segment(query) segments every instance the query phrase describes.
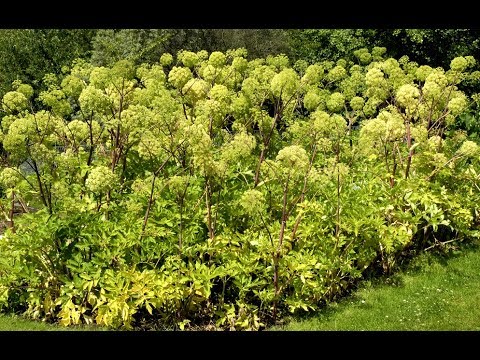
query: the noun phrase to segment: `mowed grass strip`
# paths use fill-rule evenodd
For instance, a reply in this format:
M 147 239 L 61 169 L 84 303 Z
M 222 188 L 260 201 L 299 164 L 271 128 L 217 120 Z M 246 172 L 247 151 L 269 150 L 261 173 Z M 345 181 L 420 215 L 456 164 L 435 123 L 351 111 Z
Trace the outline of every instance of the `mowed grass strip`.
M 405 269 L 390 277 L 373 283 L 366 281 L 351 295 L 344 298 L 337 303 L 332 303 L 313 314 L 302 318 L 296 317 L 285 325 L 273 327 L 269 330 L 317 331 L 342 330 L 365 331 L 461 331 L 480 330 L 480 246 L 470 244 L 454 254 L 447 256 L 435 256 L 431 254 L 422 254 Z
M 59 325 L 48 324 L 40 321 L 30 320 L 20 317 L 22 316 L 7 314 L 0 314 L 0 331 L 46 331 L 65 330 L 66 328 L 58 326 Z
M 83 325 L 79 326 L 73 326 L 67 327 L 61 326 L 57 324 L 51 324 L 40 321 L 33 320 L 27 319 L 17 315 L 9 314 L 0 314 L 0 331 L 101 331 L 112 330 L 106 328 L 92 325 L 88 326 Z

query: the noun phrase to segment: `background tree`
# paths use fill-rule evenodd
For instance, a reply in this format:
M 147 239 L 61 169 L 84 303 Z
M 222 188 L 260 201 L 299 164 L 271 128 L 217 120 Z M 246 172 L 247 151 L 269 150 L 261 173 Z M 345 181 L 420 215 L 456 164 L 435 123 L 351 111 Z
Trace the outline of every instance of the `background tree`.
M 353 51 L 360 48 L 376 46 L 379 42 L 376 38 L 378 30 L 372 29 L 292 29 L 290 30 L 285 30 L 289 47 L 291 50 L 293 59 L 303 59 L 310 62 L 322 61 L 327 59 L 333 61 L 343 58 L 353 56 Z
M 120 59 L 127 59 L 137 64 L 144 62 L 157 62 L 163 52 L 175 53 L 180 50 L 196 51 L 205 50 L 209 52 L 218 51 L 225 51 L 230 49 L 243 47 L 247 49 L 250 58 L 265 57 L 269 54 L 290 53 L 290 49 L 287 32 L 281 29 L 114 29 L 102 29 L 97 31 L 92 40 L 92 64 L 99 66 L 110 66 Z
M 293 59 L 302 59 L 312 62 L 326 60 L 336 61 L 341 58 L 352 58 L 354 50 L 366 47 L 371 48 L 375 46 L 387 47 L 387 56 L 398 58 L 406 54 L 411 61 L 432 66 L 448 67 L 450 62 L 454 57 L 471 55 L 477 57 L 480 53 L 480 32 L 475 29 L 294 29 L 292 30 L 285 30 L 288 43 L 291 50 Z
M 43 76 L 47 73 L 60 73 L 64 65 L 69 66 L 74 58 L 88 59 L 91 54 L 91 41 L 97 30 L 92 29 L 1 29 L 0 34 L 0 97 L 11 88 L 12 82 L 17 79 L 30 84 L 35 88 L 41 84 Z
M 93 64 L 100 66 L 109 66 L 122 59 L 126 59 L 136 63 L 157 61 L 165 50 L 165 45 L 172 36 L 174 31 L 162 29 L 100 29 L 96 33 L 92 40 L 92 53 L 91 60 Z

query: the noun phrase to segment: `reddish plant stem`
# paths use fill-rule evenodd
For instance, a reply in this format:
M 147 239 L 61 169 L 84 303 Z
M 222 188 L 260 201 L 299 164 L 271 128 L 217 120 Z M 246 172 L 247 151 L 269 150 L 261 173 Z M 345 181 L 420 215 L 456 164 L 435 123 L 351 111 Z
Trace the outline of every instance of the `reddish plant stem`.
M 86 120 L 86 122 L 89 127 L 89 140 L 90 142 L 88 159 L 87 160 L 87 166 L 90 166 L 92 162 L 93 158 L 94 147 L 93 130 L 93 110 L 89 121 Z M 83 178 L 83 183 L 84 185 L 88 176 L 88 172 L 87 170 Z
M 254 181 L 254 187 L 256 187 L 257 186 L 259 182 L 259 178 L 260 170 L 262 164 L 265 159 L 265 155 L 272 137 L 277 121 L 279 117 L 279 113 L 277 112 L 274 117 L 274 120 L 269 132 L 266 138 L 264 138 L 263 145 L 264 145 L 261 151 L 258 163 L 256 170 Z
M 397 166 L 396 157 L 394 152 L 391 153 L 394 155 L 393 160 L 393 167 L 392 176 L 390 178 L 390 187 L 393 188 L 395 183 L 395 177 Z
M 309 174 L 313 165 L 314 160 L 316 156 L 317 150 L 316 142 L 313 146 L 313 150 L 308 169 L 306 174 L 304 178 L 304 181 L 302 191 L 299 202 L 300 203 L 304 201 L 305 196 L 307 188 Z M 299 216 L 296 220 L 291 235 L 291 239 L 294 240 L 300 223 L 302 219 L 302 216 Z
M 275 291 L 275 297 L 273 305 L 273 315 L 274 321 L 276 318 L 278 302 L 278 296 L 280 295 L 279 276 L 279 263 L 284 237 L 286 225 L 288 218 L 287 206 L 288 186 L 291 173 L 289 173 L 286 180 L 284 188 L 283 197 L 282 216 L 281 227 L 279 235 L 279 241 L 278 245 L 277 250 L 274 254 L 273 258 L 274 266 L 274 275 L 273 279 Z
M 105 217 L 107 221 L 109 218 L 109 210 L 111 195 L 111 190 L 109 190 L 106 195 L 106 208 Z
M 13 217 L 14 217 L 15 196 L 15 193 L 13 189 L 12 190 L 11 201 L 11 205 L 9 217 L 9 219 L 10 217 L 9 226 L 14 234 L 15 232 L 14 221 Z
M 409 151 L 407 159 L 405 174 L 405 179 L 407 179 L 409 175 L 412 158 L 413 154 L 413 150 L 411 148 L 412 144 L 411 143 L 411 135 L 410 122 L 408 119 L 406 122 L 406 126 L 407 146 L 409 150 Z
M 208 179 L 206 179 L 205 190 L 206 205 L 207 213 L 207 225 L 209 233 L 209 237 L 212 241 L 214 238 L 214 233 L 212 217 L 212 213 L 211 208 L 212 204 L 211 203 L 212 197 L 210 183 Z
M 39 184 L 39 188 L 41 197 L 43 203 L 47 208 L 50 215 L 52 214 L 52 210 L 50 205 L 47 200 L 47 195 L 46 197 L 45 193 L 42 180 L 41 179 L 38 167 L 35 161 L 35 160 L 32 159 L 33 168 L 36 175 L 38 186 Z
M 143 237 L 144 233 L 149 217 L 152 205 L 153 205 L 153 200 L 154 190 L 156 178 L 156 174 L 154 174 L 153 177 L 152 181 L 151 186 L 147 208 L 142 226 L 142 233 L 141 238 Z
M 140 239 L 142 239 L 144 235 L 144 232 L 146 228 L 148 221 L 152 205 L 153 205 L 153 200 L 156 177 L 158 176 L 158 174 L 164 167 L 170 159 L 171 155 L 167 157 L 167 158 L 153 174 L 152 184 L 151 186 L 147 208 L 142 226 L 142 232 L 140 236 Z
M 335 250 L 338 246 L 340 233 L 340 171 L 339 162 L 340 150 L 340 146 L 338 143 L 336 150 L 336 155 L 337 177 L 337 200 L 336 217 L 335 238 L 336 236 Z

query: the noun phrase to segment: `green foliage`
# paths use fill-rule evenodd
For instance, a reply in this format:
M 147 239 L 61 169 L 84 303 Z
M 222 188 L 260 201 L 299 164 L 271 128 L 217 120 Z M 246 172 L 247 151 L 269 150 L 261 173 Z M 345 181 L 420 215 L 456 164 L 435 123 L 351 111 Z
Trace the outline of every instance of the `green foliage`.
M 110 66 L 122 59 L 128 59 L 136 64 L 156 62 L 164 53 L 179 54 L 177 61 L 182 65 L 189 67 L 194 66 L 197 61 L 202 60 L 202 51 L 214 52 L 219 50 L 229 56 L 230 49 L 236 49 L 245 48 L 247 54 L 253 58 L 264 57 L 273 54 L 288 53 L 290 49 L 285 31 L 280 29 L 114 29 L 102 29 L 96 31 L 91 41 L 92 53 L 91 59 L 93 64 L 97 66 Z M 162 62 L 162 65 L 170 65 L 171 61 L 167 63 Z M 168 58 L 164 57 L 164 62 Z
M 133 58 L 100 66 L 77 60 L 69 73 L 45 75 L 45 90 L 33 98 L 29 87 L 19 82 L 3 98 L 4 115 L 1 120 L 4 170 L 0 173 L 0 185 L 6 194 L 1 203 L 11 226 L 0 240 L 0 306 L 66 325 L 93 324 L 130 329 L 141 324 L 158 322 L 181 328 L 208 323 L 227 329 L 258 329 L 286 314 L 310 311 L 340 296 L 368 270 L 391 272 L 402 253 L 409 248 L 435 246 L 440 242 L 478 237 L 479 213 L 479 149 L 475 139 L 455 127 L 473 103 L 458 87 L 471 73 L 473 62 L 466 58 L 455 58 L 450 69 L 420 67 L 407 59 L 386 58 L 383 48 L 374 48 L 368 56 L 361 52 L 355 64 L 343 59 L 315 64 L 293 63 L 284 54 L 249 61 L 244 47 L 224 52 L 183 50 L 173 55 L 156 54 L 154 62 L 136 65 Z M 10 220 L 8 211 L 17 201 L 25 205 L 25 213 Z M 42 109 L 31 106 L 35 100 Z
M 455 57 L 471 55 L 478 59 L 480 46 L 478 39 L 478 30 L 472 29 L 296 29 L 286 31 L 293 58 L 316 62 L 328 60 L 335 61 L 342 59 L 357 61 L 364 65 L 383 56 L 391 56 L 398 59 L 405 55 L 412 61 L 435 67 L 440 66 L 446 68 Z
M 92 55 L 91 59 L 92 63 L 98 66 L 111 66 L 116 62 L 123 59 L 127 59 L 136 63 L 157 61 L 165 50 L 165 44 L 171 36 L 172 31 L 165 29 L 119 29 L 115 30 L 109 29 L 101 29 L 96 32 L 92 40 Z
M 374 39 L 379 30 L 370 29 L 296 29 L 294 30 L 288 30 L 289 40 L 292 50 L 294 58 L 300 58 L 312 62 L 322 61 L 326 60 L 335 61 L 339 59 L 354 56 L 362 56 L 353 51 L 375 45 L 376 43 Z M 370 60 L 369 55 L 363 55 L 362 60 Z
M 19 80 L 26 84 L 31 84 L 34 89 L 38 89 L 45 74 L 50 73 L 61 73 L 65 67 L 70 66 L 71 61 L 77 58 L 89 59 L 90 54 L 91 42 L 96 30 L 92 29 L 1 29 L 0 33 L 0 96 L 2 97 L 7 91 L 11 90 L 12 81 Z M 24 92 L 20 87 L 18 92 Z

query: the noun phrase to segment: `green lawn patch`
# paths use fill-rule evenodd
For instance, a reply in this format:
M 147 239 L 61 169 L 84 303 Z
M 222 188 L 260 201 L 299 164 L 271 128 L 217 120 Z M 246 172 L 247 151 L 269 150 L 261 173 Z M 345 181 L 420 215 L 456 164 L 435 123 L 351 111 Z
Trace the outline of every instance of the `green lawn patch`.
M 96 331 L 104 331 L 109 329 L 96 326 L 78 326 L 66 327 L 55 324 L 51 324 L 40 321 L 30 320 L 17 315 L 9 314 L 0 314 L 0 331 Z
M 373 282 L 364 281 L 353 294 L 327 306 L 314 314 L 301 318 L 292 318 L 286 325 L 274 327 L 270 330 L 315 330 L 319 331 L 338 330 L 373 331 L 420 330 L 435 331 L 480 330 L 480 247 L 472 245 L 455 254 L 444 256 L 429 254 L 423 254 L 417 258 L 405 269 L 392 276 Z
M 59 330 L 63 330 L 57 326 L 38 321 L 28 320 L 23 318 L 19 316 L 7 314 L 2 314 L 0 317 L 0 331 L 42 331 Z

